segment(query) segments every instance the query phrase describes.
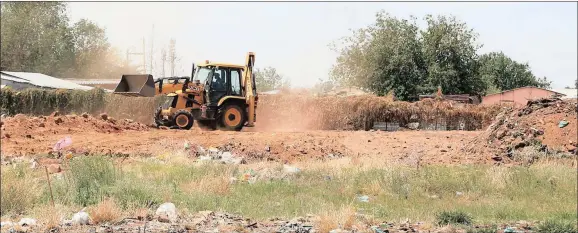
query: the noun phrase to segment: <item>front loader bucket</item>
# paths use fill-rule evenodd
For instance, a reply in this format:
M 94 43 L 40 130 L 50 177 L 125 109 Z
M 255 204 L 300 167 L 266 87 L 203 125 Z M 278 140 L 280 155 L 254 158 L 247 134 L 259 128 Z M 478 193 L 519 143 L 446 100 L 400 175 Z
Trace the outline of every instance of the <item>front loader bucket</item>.
M 141 97 L 155 97 L 155 84 L 153 78 L 153 76 L 149 74 L 144 75 L 123 75 L 119 83 L 115 89 L 113 93 L 126 96 Z

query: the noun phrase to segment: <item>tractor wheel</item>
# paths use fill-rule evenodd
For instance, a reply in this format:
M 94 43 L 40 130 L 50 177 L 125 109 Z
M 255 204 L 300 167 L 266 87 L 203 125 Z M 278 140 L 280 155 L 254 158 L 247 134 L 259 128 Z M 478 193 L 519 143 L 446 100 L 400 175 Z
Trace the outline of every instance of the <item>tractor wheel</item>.
M 208 131 L 217 129 L 216 128 L 216 121 L 212 120 L 199 120 L 198 119 L 197 124 L 201 130 Z
M 194 119 L 194 118 L 191 112 L 183 109 L 184 110 L 178 110 L 175 114 L 173 118 L 173 125 L 181 129 L 189 130 L 193 125 Z
M 153 115 L 154 126 L 157 128 L 161 126 L 167 126 L 167 122 L 163 119 L 161 115 L 162 107 L 158 107 L 154 114 Z
M 242 108 L 237 105 L 233 104 L 229 104 L 224 107 L 221 115 L 218 120 L 220 128 L 223 130 L 232 131 L 240 131 L 243 127 L 245 123 L 246 119 L 245 113 Z

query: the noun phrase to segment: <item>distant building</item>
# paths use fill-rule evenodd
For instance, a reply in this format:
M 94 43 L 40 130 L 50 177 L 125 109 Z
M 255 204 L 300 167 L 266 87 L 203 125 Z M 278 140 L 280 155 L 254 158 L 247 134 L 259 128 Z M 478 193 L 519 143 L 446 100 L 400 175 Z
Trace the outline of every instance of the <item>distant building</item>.
M 506 105 L 523 106 L 527 104 L 528 100 L 531 100 L 541 98 L 557 97 L 561 97 L 566 96 L 562 93 L 551 90 L 536 87 L 526 86 L 528 87 L 523 87 L 505 91 L 499 93 L 487 95 L 482 98 L 482 104 L 487 105 L 497 104 L 502 105 Z
M 92 87 L 84 86 L 68 81 L 50 76 L 39 73 L 22 72 L 18 72 L 0 71 L 0 82 L 3 87 L 1 88 L 9 87 L 15 90 L 20 90 L 28 88 L 60 89 L 79 90 L 90 90 L 94 88 Z

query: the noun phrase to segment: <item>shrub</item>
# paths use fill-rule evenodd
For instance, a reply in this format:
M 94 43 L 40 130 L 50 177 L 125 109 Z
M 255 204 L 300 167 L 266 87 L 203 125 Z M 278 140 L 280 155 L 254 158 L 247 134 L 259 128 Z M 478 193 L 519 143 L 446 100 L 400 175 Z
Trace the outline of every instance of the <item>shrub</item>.
M 7 167 L 1 169 L 0 197 L 0 215 L 4 216 L 8 213 L 21 214 L 28 210 L 37 202 L 41 188 L 35 180 L 28 168 L 21 165 L 13 168 Z
M 112 222 L 116 220 L 120 217 L 122 212 L 116 203 L 113 199 L 105 199 L 100 203 L 96 206 L 92 208 L 90 208 L 89 213 L 94 224 L 104 223 L 108 223 Z
M 35 89 L 27 89 L 18 92 L 11 89 L 4 89 L 0 90 L 0 111 L 4 114 L 13 115 L 17 114 L 46 115 L 57 110 L 63 113 L 79 112 L 86 112 L 95 113 L 104 107 L 106 94 L 103 89 L 98 88 L 89 91 L 75 90 L 57 90 Z
M 564 221 L 548 220 L 538 225 L 536 232 L 537 233 L 578 233 L 578 230 L 576 226 L 576 222 L 574 221 L 566 222 Z
M 443 211 L 443 212 L 436 214 L 436 218 L 437 224 L 441 226 L 441 225 L 456 224 L 471 225 L 472 223 L 472 217 L 466 213 L 459 211 Z
M 99 156 L 89 156 L 87 157 L 78 157 L 71 161 L 70 166 L 70 171 L 74 188 L 74 197 L 73 199 L 75 203 L 84 206 L 95 204 L 100 201 L 101 197 L 105 196 L 104 192 L 108 186 L 112 185 L 116 180 L 114 167 L 111 161 L 108 161 L 105 157 Z

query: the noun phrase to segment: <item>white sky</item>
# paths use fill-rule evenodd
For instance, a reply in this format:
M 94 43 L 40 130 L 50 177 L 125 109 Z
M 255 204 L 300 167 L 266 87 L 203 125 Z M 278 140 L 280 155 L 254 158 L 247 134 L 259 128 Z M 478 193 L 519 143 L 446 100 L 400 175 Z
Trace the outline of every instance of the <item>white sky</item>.
M 479 35 L 479 42 L 485 46 L 478 53 L 501 51 L 519 62 L 529 62 L 534 75 L 548 77 L 553 83 L 553 88 L 561 88 L 568 85 L 572 86 L 577 76 L 577 2 L 558 3 L 530 2 L 506 3 L 502 2 L 468 3 L 433 3 L 415 2 L 393 3 L 328 3 L 296 2 L 292 3 L 270 2 L 251 3 L 245 2 L 232 3 L 216 2 L 210 3 L 188 2 L 69 2 L 69 15 L 73 23 L 84 17 L 105 28 L 111 44 L 124 52 L 132 47 L 133 51 L 142 50 L 142 37 L 146 38 L 147 54 L 150 50 L 151 30 L 154 23 L 154 75 L 160 75 L 160 47 L 167 47 L 171 37 L 176 39 L 177 54 L 181 59 L 175 75 L 189 75 L 191 63 L 211 60 L 243 64 L 246 52 L 256 52 L 256 67 L 273 66 L 280 73 L 291 80 L 293 86 L 312 86 L 319 78 L 326 79 L 337 55 L 327 45 L 338 39 L 351 34 L 349 30 L 364 27 L 374 22 L 376 12 L 382 9 L 396 16 L 406 18 L 413 14 L 420 19 L 427 14 L 452 14 L 472 27 Z M 166 75 L 171 75 L 166 65 Z M 133 58 L 135 62 L 143 59 Z

